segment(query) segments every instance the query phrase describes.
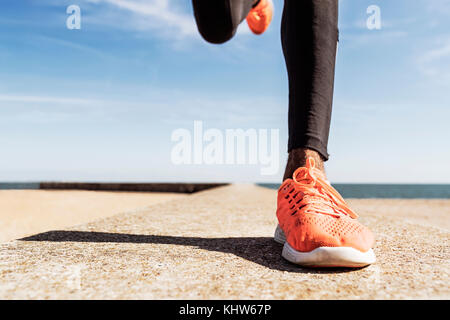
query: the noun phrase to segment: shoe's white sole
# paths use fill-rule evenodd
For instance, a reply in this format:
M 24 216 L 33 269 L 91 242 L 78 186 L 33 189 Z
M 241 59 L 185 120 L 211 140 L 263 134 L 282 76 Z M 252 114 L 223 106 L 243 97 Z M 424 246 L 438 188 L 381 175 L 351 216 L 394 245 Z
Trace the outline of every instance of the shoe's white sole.
M 282 252 L 282 257 L 291 262 L 298 265 L 314 267 L 363 267 L 371 264 L 376 261 L 375 255 L 372 249 L 371 249 L 366 252 L 362 252 L 351 247 L 319 247 L 309 252 L 301 252 L 294 249 L 288 243 L 283 232 L 278 225 L 274 237 L 275 241 L 284 245 Z

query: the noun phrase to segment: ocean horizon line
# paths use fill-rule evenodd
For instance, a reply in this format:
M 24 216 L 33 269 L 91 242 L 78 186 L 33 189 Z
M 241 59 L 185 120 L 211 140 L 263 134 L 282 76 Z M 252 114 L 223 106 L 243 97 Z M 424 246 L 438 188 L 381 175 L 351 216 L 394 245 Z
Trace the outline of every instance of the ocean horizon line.
M 156 192 L 175 192 L 190 193 L 216 187 L 222 186 L 230 183 L 165 182 L 58 182 L 0 182 L 0 190 L 63 190 L 67 191 L 74 190 L 107 191 Z M 331 183 L 344 198 L 377 199 L 375 198 L 388 199 L 450 199 L 450 184 L 430 183 L 335 183 Z M 256 185 L 275 190 L 279 189 L 280 183 L 253 183 Z

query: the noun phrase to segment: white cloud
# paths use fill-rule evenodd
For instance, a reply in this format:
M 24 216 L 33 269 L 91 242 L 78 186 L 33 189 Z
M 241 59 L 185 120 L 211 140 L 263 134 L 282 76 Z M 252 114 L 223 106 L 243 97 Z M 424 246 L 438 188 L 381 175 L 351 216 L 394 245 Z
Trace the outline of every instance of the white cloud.
M 431 49 L 429 49 L 424 52 L 416 59 L 419 70 L 424 74 L 428 76 L 433 77 L 440 82 L 444 83 L 448 83 L 450 80 L 450 68 L 448 67 L 450 62 L 450 39 L 446 39 L 445 41 L 440 40 L 438 45 Z
M 200 39 L 199 35 L 193 14 L 180 7 L 180 2 L 175 0 L 85 0 L 87 4 L 102 5 L 106 5 L 109 10 L 106 12 L 97 8 L 91 11 L 90 15 L 83 18 L 91 23 L 100 24 L 141 32 L 141 35 L 150 31 L 152 36 L 157 36 L 162 38 L 178 40 L 185 40 Z M 242 35 L 251 35 L 250 29 L 242 25 L 238 29 L 237 34 Z
M 440 47 L 426 51 L 420 58 L 423 63 L 432 63 L 444 58 L 449 57 L 450 57 L 450 43 L 447 43 Z
M 450 1 L 446 0 L 432 0 L 434 1 L 425 0 L 425 4 L 429 11 L 433 13 L 435 13 L 443 15 L 449 15 L 450 13 Z
M 127 26 L 139 31 L 152 30 L 156 30 L 164 35 L 170 35 L 176 38 L 192 37 L 197 35 L 197 30 L 193 16 L 182 12 L 179 9 L 175 1 L 163 0 L 148 0 L 144 1 L 140 0 L 87 0 L 87 2 L 97 4 L 103 3 L 108 5 L 113 9 L 117 9 L 125 11 L 131 14 L 132 19 L 124 19 L 124 21 L 116 21 L 117 26 L 121 26 L 124 22 Z M 101 15 L 96 18 L 102 19 Z
M 70 121 L 84 121 L 89 120 L 93 121 L 104 118 L 112 112 L 106 107 L 111 104 L 107 101 L 92 99 L 88 99 L 68 96 L 64 97 L 60 96 L 41 96 L 21 94 L 11 95 L 13 94 L 0 94 L 0 105 L 1 117 L 0 121 L 2 124 L 23 123 L 62 123 Z
M 76 98 L 65 97 L 43 96 L 18 95 L 10 95 L 0 94 L 0 102 L 12 102 L 35 103 L 53 103 L 64 104 L 87 105 L 92 105 L 100 102 L 97 100 L 92 100 Z

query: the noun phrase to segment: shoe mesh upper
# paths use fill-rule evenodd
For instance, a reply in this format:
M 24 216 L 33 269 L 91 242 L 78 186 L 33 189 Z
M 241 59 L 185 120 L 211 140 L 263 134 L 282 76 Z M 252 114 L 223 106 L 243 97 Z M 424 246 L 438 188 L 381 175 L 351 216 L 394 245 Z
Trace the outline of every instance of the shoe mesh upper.
M 352 247 L 364 252 L 370 249 L 374 241 L 373 235 L 370 230 L 357 221 L 357 216 L 348 206 L 339 194 L 322 178 L 321 173 L 314 169 L 314 163 L 310 162 L 306 168 L 300 168 L 296 176 L 303 179 L 287 179 L 279 189 L 277 215 L 281 229 L 285 232 L 288 243 L 296 250 L 306 252 L 322 246 L 333 247 L 341 246 Z

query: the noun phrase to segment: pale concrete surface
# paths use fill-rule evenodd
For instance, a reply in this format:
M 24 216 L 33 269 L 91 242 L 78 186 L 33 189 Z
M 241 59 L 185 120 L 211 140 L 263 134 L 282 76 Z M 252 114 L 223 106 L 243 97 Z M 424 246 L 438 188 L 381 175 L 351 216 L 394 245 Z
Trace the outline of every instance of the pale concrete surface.
M 450 199 L 347 199 L 348 201 L 357 212 L 361 212 L 365 215 L 373 215 L 389 217 L 394 217 L 401 221 L 416 224 L 450 230 Z
M 121 299 L 140 298 L 161 299 L 173 298 L 180 299 L 270 299 L 393 299 L 450 298 L 449 231 L 439 225 L 448 218 L 450 200 L 427 201 L 426 210 L 428 224 L 421 223 L 422 211 L 418 218 L 414 218 L 419 200 L 400 200 L 393 211 L 391 204 L 397 204 L 395 200 L 360 200 L 350 201 L 359 212 L 361 221 L 373 229 L 377 237 L 375 249 L 378 260 L 374 265 L 359 270 L 317 270 L 300 268 L 285 261 L 280 256 L 281 246 L 271 239 L 276 222 L 275 214 L 276 191 L 250 185 L 233 185 L 203 192 L 152 206 L 148 209 L 121 214 L 61 231 L 40 234 L 21 241 L 13 241 L 0 245 L 0 298 L 7 299 L 31 298 L 62 299 Z M 414 217 L 405 223 L 404 215 Z M 433 226 L 435 215 L 438 227 Z
M 34 190 L 0 190 L 0 242 L 3 242 L 25 236 L 68 226 L 85 223 L 126 211 L 141 207 L 145 207 L 182 196 L 181 194 L 166 193 L 110 192 L 84 191 L 56 191 Z

